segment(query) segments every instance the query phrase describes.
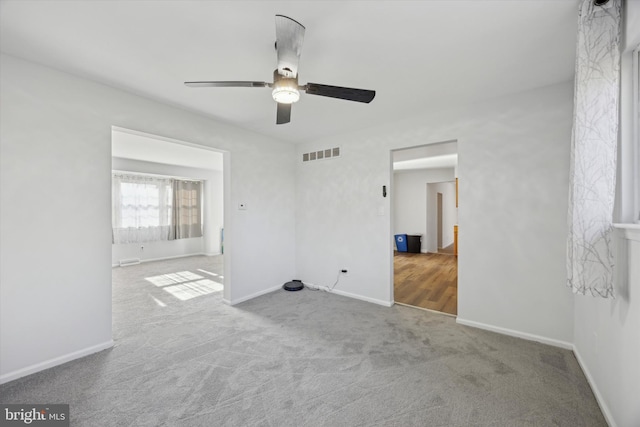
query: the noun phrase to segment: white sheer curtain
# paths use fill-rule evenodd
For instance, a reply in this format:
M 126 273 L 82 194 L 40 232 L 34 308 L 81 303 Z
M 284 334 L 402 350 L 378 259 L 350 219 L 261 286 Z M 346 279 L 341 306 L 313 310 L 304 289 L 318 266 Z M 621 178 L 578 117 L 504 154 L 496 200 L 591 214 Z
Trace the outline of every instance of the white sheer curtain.
M 172 225 L 173 207 L 173 196 L 172 179 L 130 174 L 112 174 L 112 217 L 113 243 L 134 243 L 173 239 L 175 235 Z
M 574 100 L 574 119 L 572 135 L 569 208 L 568 216 L 569 230 L 567 260 L 568 284 L 575 293 L 604 297 L 613 297 L 613 260 L 612 226 L 616 178 L 620 62 L 621 0 L 611 0 L 603 6 L 595 6 L 592 0 L 581 0 L 579 12 L 579 17 Z
M 173 223 L 175 227 L 175 239 L 185 238 L 202 237 L 202 204 L 201 206 L 202 183 L 198 181 L 192 181 L 174 180 L 173 184 L 174 204 L 174 208 Z

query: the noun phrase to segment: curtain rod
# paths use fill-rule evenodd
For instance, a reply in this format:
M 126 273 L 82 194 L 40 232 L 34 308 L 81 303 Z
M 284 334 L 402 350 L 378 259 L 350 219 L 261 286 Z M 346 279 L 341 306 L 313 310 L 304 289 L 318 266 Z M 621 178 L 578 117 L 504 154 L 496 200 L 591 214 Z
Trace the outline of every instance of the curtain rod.
M 203 179 L 197 179 L 186 177 L 181 177 L 177 176 L 167 175 L 148 173 L 130 171 L 120 170 L 112 170 L 112 174 L 124 174 L 144 176 L 163 178 L 175 179 L 185 181 L 199 182 L 203 182 Z

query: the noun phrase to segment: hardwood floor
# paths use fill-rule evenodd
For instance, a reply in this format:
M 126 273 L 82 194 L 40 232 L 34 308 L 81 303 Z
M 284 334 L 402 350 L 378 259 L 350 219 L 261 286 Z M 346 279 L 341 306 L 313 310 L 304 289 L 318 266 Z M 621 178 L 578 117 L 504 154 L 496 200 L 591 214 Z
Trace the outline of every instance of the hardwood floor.
M 426 254 L 395 252 L 394 259 L 394 298 L 396 302 L 457 315 L 457 257 L 451 255 L 430 253 Z

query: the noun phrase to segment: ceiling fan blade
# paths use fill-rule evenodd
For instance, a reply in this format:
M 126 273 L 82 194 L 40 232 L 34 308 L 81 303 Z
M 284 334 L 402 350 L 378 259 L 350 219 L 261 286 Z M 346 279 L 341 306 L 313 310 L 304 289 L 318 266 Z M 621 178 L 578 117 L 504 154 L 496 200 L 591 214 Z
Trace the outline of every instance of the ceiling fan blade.
M 276 25 L 276 36 L 277 64 L 278 73 L 283 76 L 290 78 L 295 78 L 298 73 L 298 65 L 305 33 L 305 27 L 296 21 L 288 17 L 281 15 L 276 15 L 275 19 Z
M 293 104 L 277 103 L 277 117 L 276 124 L 285 124 L 290 122 L 291 110 L 291 105 Z
M 267 87 L 270 85 L 266 82 L 244 81 L 195 81 L 191 82 L 185 82 L 184 84 L 189 87 Z
M 367 90 L 334 86 L 311 83 L 307 83 L 303 88 L 307 94 L 329 97 L 365 103 L 369 103 L 374 99 L 376 92 L 371 90 Z

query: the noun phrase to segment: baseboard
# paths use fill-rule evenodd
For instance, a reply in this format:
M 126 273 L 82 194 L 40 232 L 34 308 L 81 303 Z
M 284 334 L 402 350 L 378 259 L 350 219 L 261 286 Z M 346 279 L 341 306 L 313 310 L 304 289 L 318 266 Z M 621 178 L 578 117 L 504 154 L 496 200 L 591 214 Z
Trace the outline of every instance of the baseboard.
M 156 258 L 149 259 L 145 259 L 140 261 L 141 263 L 152 262 L 168 260 L 196 256 L 206 256 L 206 254 L 202 252 L 199 253 L 183 254 L 172 256 Z
M 282 284 L 274 287 L 265 290 L 254 293 L 247 296 L 236 299 L 233 299 L 227 302 L 232 306 L 249 300 L 258 297 L 278 290 L 282 288 Z
M 432 313 L 439 315 L 446 316 L 454 318 L 458 317 L 457 316 L 453 314 L 443 312 L 436 310 L 429 309 L 421 307 L 403 303 L 398 302 L 394 302 L 395 305 L 403 306 L 408 308 L 420 310 Z
M 210 256 L 221 255 L 219 254 L 209 254 L 201 252 L 200 253 L 184 254 L 172 256 L 156 258 L 146 259 L 140 259 L 140 263 L 152 262 L 168 260 L 190 257 L 195 256 Z M 112 262 L 112 267 L 118 267 L 120 263 L 113 264 Z
M 3 384 L 25 376 L 33 374 L 68 362 L 80 358 L 87 356 L 112 347 L 114 344 L 113 340 L 109 340 L 109 341 L 61 356 L 38 363 L 0 376 L 0 384 Z
M 586 364 L 580 355 L 579 351 L 574 344 L 572 349 L 577 361 L 584 374 L 589 384 L 601 410 L 609 427 L 617 427 L 617 425 L 610 410 L 596 384 Z
M 393 301 L 385 301 L 363 296 L 356 294 L 346 292 L 336 289 L 332 289 L 326 286 L 321 286 L 308 282 L 304 281 L 305 286 L 307 286 L 313 289 L 320 290 L 351 298 L 360 300 L 384 306 L 389 307 L 393 306 Z
M 478 322 L 468 320 L 457 317 L 456 322 L 462 325 L 473 327 L 490 331 L 531 341 L 534 341 L 549 345 L 566 349 L 573 350 L 573 344 L 568 342 L 554 339 L 537 335 L 514 330 Z
M 393 301 L 386 301 L 355 294 L 336 289 L 329 292 L 334 293 L 343 296 L 356 299 L 363 301 L 368 302 L 387 307 L 393 306 Z

